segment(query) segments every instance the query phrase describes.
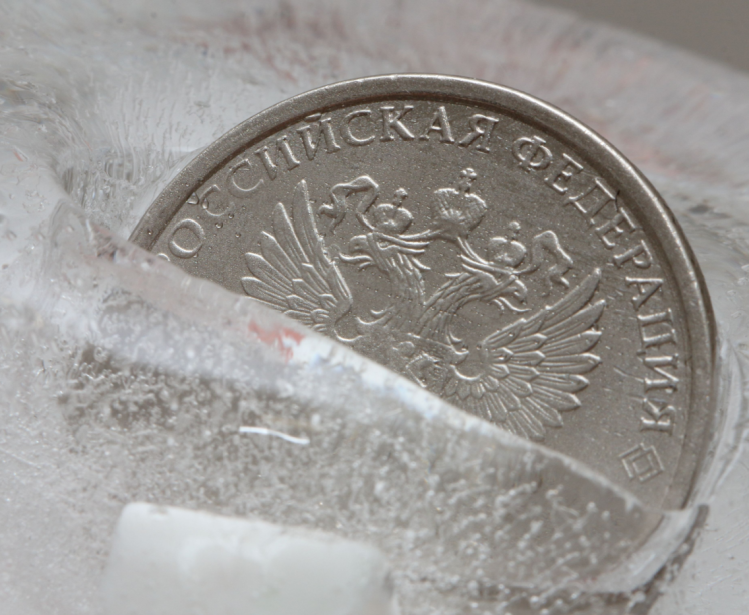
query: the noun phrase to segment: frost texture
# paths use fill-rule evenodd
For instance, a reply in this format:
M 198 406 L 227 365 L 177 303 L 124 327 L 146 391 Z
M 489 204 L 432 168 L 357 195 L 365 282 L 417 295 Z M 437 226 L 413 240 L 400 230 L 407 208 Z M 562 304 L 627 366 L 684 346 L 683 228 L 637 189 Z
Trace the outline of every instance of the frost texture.
M 129 2 L 117 7 L 92 0 L 59 2 L 4 2 L 0 59 L 0 333 L 0 607 L 12 615 L 97 613 L 96 591 L 115 521 L 124 503 L 139 499 L 326 529 L 379 545 L 390 556 L 404 613 L 643 613 L 662 591 L 653 611 L 663 615 L 742 613 L 749 591 L 743 434 L 749 259 L 746 182 L 749 84 L 745 77 L 653 44 L 524 3 L 437 0 L 293 2 Z M 698 511 L 665 514 L 647 510 L 588 470 L 455 411 L 385 371 L 203 282 L 192 281 L 92 226 L 86 218 L 125 237 L 154 197 L 189 155 L 254 113 L 287 96 L 342 78 L 407 70 L 468 75 L 520 88 L 559 105 L 602 132 L 655 180 L 683 223 L 706 273 L 721 330 L 724 414 L 692 503 L 711 501 L 712 513 L 686 564 Z M 684 538 L 687 544 L 663 570 L 660 566 Z

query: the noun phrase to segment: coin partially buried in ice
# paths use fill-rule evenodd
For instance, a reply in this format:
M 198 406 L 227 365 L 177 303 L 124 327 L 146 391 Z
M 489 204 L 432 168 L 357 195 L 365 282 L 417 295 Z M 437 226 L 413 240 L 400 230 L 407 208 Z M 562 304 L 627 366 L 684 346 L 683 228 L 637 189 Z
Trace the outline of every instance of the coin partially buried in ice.
M 511 89 L 472 80 L 438 76 L 396 75 L 338 83 L 291 98 L 240 124 L 201 153 L 165 189 L 138 225 L 131 239 L 188 271 L 269 305 L 401 373 L 468 412 L 586 462 L 652 505 L 681 506 L 688 495 L 710 431 L 715 328 L 702 278 L 681 231 L 655 189 L 618 151 L 589 129 L 552 106 Z

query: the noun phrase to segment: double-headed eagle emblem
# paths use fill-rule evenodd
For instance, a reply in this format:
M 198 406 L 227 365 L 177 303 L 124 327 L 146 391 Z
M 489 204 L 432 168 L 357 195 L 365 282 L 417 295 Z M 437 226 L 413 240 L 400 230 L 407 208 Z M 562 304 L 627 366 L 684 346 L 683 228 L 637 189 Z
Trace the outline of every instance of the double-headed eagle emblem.
M 471 190 L 477 173 L 464 168 L 456 185 L 433 192 L 428 230 L 408 234 L 415 217 L 403 204 L 408 192 L 399 187 L 391 202 L 381 202 L 379 185 L 367 175 L 333 186 L 329 202 L 314 210 L 305 180 L 297 184 L 290 209 L 279 202 L 273 211 L 272 232 L 261 233 L 260 252 L 244 255 L 251 274 L 241 280 L 246 293 L 315 329 L 385 363 L 458 406 L 522 436 L 542 441 L 548 427 L 562 427 L 562 413 L 581 406 L 577 394 L 589 384 L 586 377 L 601 361 L 591 351 L 602 334 L 595 327 L 605 307 L 605 300 L 591 301 L 600 281 L 601 270 L 593 270 L 572 289 L 565 275 L 574 264 L 551 229 L 534 235 L 529 249 L 514 236 L 491 238 L 480 254 L 470 245 L 469 236 L 481 223 L 488 209 L 485 201 Z M 354 310 L 355 300 L 342 273 L 343 266 L 374 267 L 389 279 L 391 301 L 383 310 Z M 455 333 L 453 324 L 460 310 L 474 301 L 496 306 L 500 328 L 479 341 L 469 344 Z M 446 275 L 439 288 L 428 294 L 425 273 L 431 269 L 420 260 L 435 241 L 449 242 L 458 247 L 460 270 Z M 550 290 L 557 285 L 566 291 L 556 303 L 534 310 L 527 306 L 527 289 L 523 276 L 539 272 Z M 340 224 L 353 213 L 363 233 L 351 238 L 345 251 L 331 245 Z M 344 322 L 355 334 L 341 334 Z M 509 228 L 516 235 L 520 225 L 512 223 Z

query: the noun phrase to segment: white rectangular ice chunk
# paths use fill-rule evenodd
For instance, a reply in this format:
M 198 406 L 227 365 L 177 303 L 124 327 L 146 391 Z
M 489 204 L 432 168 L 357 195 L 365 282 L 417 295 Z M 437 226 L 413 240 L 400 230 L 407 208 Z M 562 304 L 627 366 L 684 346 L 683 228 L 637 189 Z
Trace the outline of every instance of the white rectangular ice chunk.
M 103 585 L 103 595 L 106 615 L 392 615 L 398 610 L 392 594 L 388 565 L 382 553 L 374 547 L 318 532 L 176 508 L 134 503 L 125 508 L 118 522 Z

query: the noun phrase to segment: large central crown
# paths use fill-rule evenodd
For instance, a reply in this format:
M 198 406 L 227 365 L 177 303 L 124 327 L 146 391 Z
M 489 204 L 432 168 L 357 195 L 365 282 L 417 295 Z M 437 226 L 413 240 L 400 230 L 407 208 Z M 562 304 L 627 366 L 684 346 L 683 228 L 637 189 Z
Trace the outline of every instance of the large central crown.
M 477 195 L 470 192 L 471 186 L 477 175 L 473 169 L 467 168 L 461 171 L 457 189 L 453 188 L 443 188 L 435 191 L 432 206 L 432 213 L 435 229 L 443 239 L 454 240 L 465 237 L 480 224 L 487 210 L 487 205 L 483 199 Z

